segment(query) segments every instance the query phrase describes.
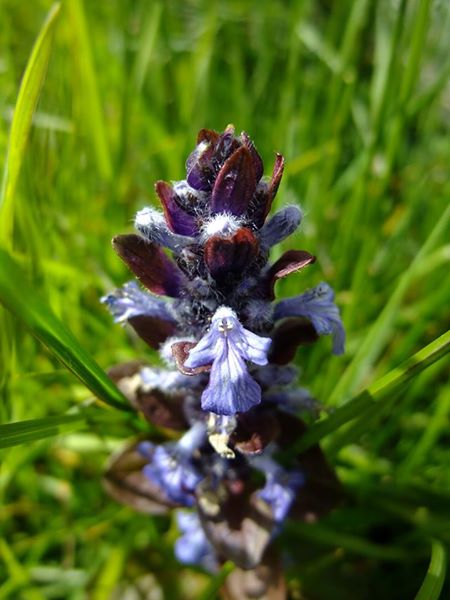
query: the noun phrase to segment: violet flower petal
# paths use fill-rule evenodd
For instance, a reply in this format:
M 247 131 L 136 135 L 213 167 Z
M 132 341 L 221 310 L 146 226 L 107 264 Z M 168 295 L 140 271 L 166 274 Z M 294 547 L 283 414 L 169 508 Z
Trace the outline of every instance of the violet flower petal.
M 341 319 L 339 310 L 334 301 L 334 293 L 331 287 L 327 284 L 322 282 L 317 286 L 298 296 L 280 301 L 276 306 L 274 312 L 274 319 L 277 320 L 288 317 L 305 317 L 310 320 L 318 335 L 332 335 L 333 339 L 333 354 L 342 354 L 344 351 L 345 339 L 345 331 Z
M 271 508 L 274 520 L 278 523 L 282 522 L 286 517 L 297 494 L 299 489 L 304 483 L 304 477 L 299 471 L 288 473 L 281 469 L 277 474 L 268 476 L 265 486 L 258 494 Z
M 202 527 L 197 513 L 180 510 L 176 512 L 177 525 L 182 535 L 175 541 L 175 555 L 179 562 L 186 564 L 196 564 L 201 566 L 207 570 L 214 572 L 217 568 L 217 562 L 212 545 L 207 538 Z
M 166 321 L 175 322 L 174 318 L 169 311 L 167 302 L 156 298 L 141 290 L 135 281 L 130 281 L 120 288 L 101 298 L 101 302 L 105 304 L 113 316 L 115 322 L 124 322 L 134 317 L 142 315 L 156 317 Z
M 304 474 L 297 470 L 293 471 L 287 471 L 282 467 L 268 455 L 261 455 L 252 457 L 251 462 L 252 466 L 264 474 L 266 478 L 266 482 L 264 487 L 256 494 L 270 506 L 274 520 L 278 523 L 282 522 L 286 517 L 288 513 L 300 487 L 304 484 L 305 480 Z
M 145 442 L 138 447 L 143 456 L 151 460 L 143 469 L 145 476 L 163 490 L 171 500 L 185 506 L 192 506 L 194 503 L 194 491 L 197 485 L 201 481 L 202 476 L 192 464 L 188 456 L 182 452 L 177 451 L 176 445 L 158 445 L 156 446 L 149 442 Z
M 237 412 L 245 412 L 261 401 L 261 389 L 248 373 L 245 361 L 260 365 L 267 365 L 267 354 L 271 342 L 270 338 L 261 337 L 247 330 L 242 326 L 234 312 L 229 308 L 224 306 L 217 309 L 213 317 L 210 329 L 195 347 L 190 350 L 189 356 L 184 365 L 193 368 L 212 363 L 209 383 L 202 395 L 202 408 L 218 414 L 231 415 Z
M 261 389 L 248 373 L 245 363 L 235 349 L 224 344 L 222 353 L 216 357 L 210 372 L 210 381 L 202 396 L 202 409 L 208 411 L 223 415 L 232 415 L 238 412 L 245 412 L 261 401 Z

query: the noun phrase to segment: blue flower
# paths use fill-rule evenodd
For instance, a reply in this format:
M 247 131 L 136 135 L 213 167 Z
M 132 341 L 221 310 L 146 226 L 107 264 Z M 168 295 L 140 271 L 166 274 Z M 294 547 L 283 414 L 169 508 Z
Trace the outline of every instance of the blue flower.
M 170 499 L 185 506 L 192 506 L 194 502 L 194 490 L 203 477 L 192 462 L 192 454 L 203 441 L 205 437 L 206 428 L 203 422 L 198 422 L 175 444 L 155 445 L 150 442 L 143 442 L 139 447 L 140 453 L 150 461 L 143 469 L 145 476 L 165 491 Z
M 271 342 L 270 338 L 261 337 L 245 329 L 238 320 L 235 312 L 228 307 L 222 306 L 213 315 L 210 329 L 201 339 L 197 345 L 190 350 L 188 358 L 185 363 L 186 368 L 194 368 L 211 364 L 211 368 L 209 384 L 203 392 L 201 402 L 203 410 L 222 415 L 232 415 L 238 412 L 245 412 L 261 401 L 261 388 L 248 373 L 245 360 L 258 365 L 266 365 L 268 361 L 267 354 Z
M 300 472 L 296 471 L 289 473 L 280 468 L 276 474 L 272 474 L 268 476 L 264 488 L 258 493 L 259 497 L 265 501 L 270 506 L 274 520 L 278 523 L 284 521 L 298 492 L 298 490 L 304 483 L 304 477 Z
M 197 513 L 180 510 L 176 512 L 176 518 L 178 527 L 182 534 L 175 543 L 175 553 L 176 557 L 181 563 L 188 564 L 197 564 L 209 571 L 217 571 L 217 563 L 213 549 L 204 532 Z
M 276 306 L 274 312 L 274 319 L 277 320 L 288 317 L 304 317 L 310 320 L 318 335 L 333 335 L 333 354 L 342 354 L 344 351 L 345 339 L 345 333 L 338 308 L 334 302 L 334 293 L 331 287 L 327 284 L 322 282 L 317 286 L 298 296 L 280 301 Z
M 297 494 L 300 487 L 304 484 L 305 480 L 303 474 L 299 471 L 287 471 L 284 469 L 269 456 L 258 455 L 252 458 L 251 463 L 254 468 L 264 473 L 266 480 L 265 487 L 258 492 L 258 496 L 270 506 L 273 518 L 277 523 L 281 523 L 286 517 Z
M 142 315 L 156 317 L 163 320 L 175 322 L 174 317 L 169 313 L 167 302 L 156 298 L 141 290 L 135 281 L 130 281 L 121 288 L 117 289 L 113 292 L 101 298 L 101 302 L 107 305 L 116 322 L 123 322 L 135 317 Z

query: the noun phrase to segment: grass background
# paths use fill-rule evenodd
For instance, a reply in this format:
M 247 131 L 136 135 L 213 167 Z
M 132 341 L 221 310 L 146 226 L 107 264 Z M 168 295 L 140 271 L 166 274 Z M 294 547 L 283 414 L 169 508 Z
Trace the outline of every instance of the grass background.
M 0 256 L 0 298 L 13 312 L 0 309 L 0 416 L 2 424 L 40 419 L 0 431 L 0 479 L 0 599 L 159 598 L 214 597 L 215 581 L 197 571 L 176 565 L 171 548 L 177 533 L 168 519 L 140 516 L 108 499 L 99 482 L 108 454 L 146 426 L 133 416 L 92 401 L 92 393 L 30 334 L 24 322 L 104 400 L 120 402 L 90 359 L 104 367 L 137 357 L 154 361 L 157 357 L 128 331 L 114 325 L 97 298 L 130 277 L 109 246 L 112 235 L 130 230 L 134 211 L 156 201 L 152 186 L 157 179 L 182 179 L 184 161 L 201 126 L 221 130 L 230 122 L 251 133 L 270 173 L 275 151 L 284 153 L 288 166 L 276 202 L 299 202 L 307 214 L 301 230 L 283 246 L 307 248 L 319 258 L 314 267 L 279 284 L 279 295 L 296 294 L 324 279 L 336 289 L 349 339 L 344 357 L 331 357 L 328 338 L 298 354 L 302 380 L 334 415 L 344 415 L 339 430 L 332 425 L 322 444 L 337 469 L 348 496 L 344 505 L 316 526 L 290 524 L 278 542 L 286 557 L 289 586 L 293 599 L 434 599 L 440 596 L 450 535 L 449 411 L 448 360 L 441 358 L 408 380 L 384 388 L 379 402 L 353 403 L 347 415 L 338 409 L 359 393 L 446 332 L 449 320 L 450 72 L 450 5 L 438 0 L 376 0 L 142 1 L 87 2 L 64 0 L 42 40 L 11 129 L 21 78 L 51 4 L 48 0 L 0 0 L 0 151 L 6 169 L 0 207 L 1 245 L 9 254 Z M 431 351 L 426 349 L 414 362 L 424 367 Z M 7 150 L 10 131 L 16 143 Z M 448 597 L 450 586 L 444 586 L 441 597 Z

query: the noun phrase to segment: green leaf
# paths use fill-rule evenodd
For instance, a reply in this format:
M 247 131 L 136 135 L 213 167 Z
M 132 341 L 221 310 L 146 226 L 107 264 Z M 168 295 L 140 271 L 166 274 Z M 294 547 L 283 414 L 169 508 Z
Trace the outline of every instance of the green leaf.
M 80 415 L 62 415 L 62 416 L 42 418 L 0 425 L 0 448 L 4 448 L 23 444 L 32 441 L 40 440 L 48 437 L 52 437 L 70 431 L 78 430 L 86 425 L 86 420 L 84 416 Z
M 414 600 L 437 600 L 440 596 L 445 579 L 446 569 L 446 551 L 444 546 L 439 540 L 433 540 L 432 545 L 432 550 L 430 564 L 427 573 L 419 590 Z
M 18 178 L 22 164 L 33 116 L 39 99 L 40 93 L 45 77 L 50 55 L 55 25 L 60 9 L 60 4 L 55 4 L 51 9 L 34 45 L 22 79 L 12 122 L 0 196 L 0 239 L 5 243 L 10 243 L 13 229 L 13 202 Z
M 71 333 L 26 281 L 26 277 L 19 266 L 7 252 L 0 248 L 0 301 L 71 371 L 100 399 L 112 406 L 126 410 L 129 410 L 127 401 L 118 389 Z
M 410 379 L 438 360 L 450 351 L 450 331 L 448 331 L 397 367 L 390 371 L 384 376 L 365 389 L 344 405 L 333 412 L 331 416 L 313 425 L 300 439 L 293 451 L 302 452 L 353 419 L 366 419 L 367 413 L 374 405 L 384 398 L 398 390 Z

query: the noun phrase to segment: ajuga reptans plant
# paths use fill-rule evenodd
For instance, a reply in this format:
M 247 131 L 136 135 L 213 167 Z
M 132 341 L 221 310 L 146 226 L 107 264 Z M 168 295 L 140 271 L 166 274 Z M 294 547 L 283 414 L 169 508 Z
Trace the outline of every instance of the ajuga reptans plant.
M 168 435 L 157 444 L 155 438 L 136 441 L 112 460 L 105 478 L 107 489 L 117 498 L 146 513 L 161 514 L 175 508 L 180 535 L 175 546 L 176 557 L 183 563 L 198 564 L 213 572 L 227 559 L 237 566 L 227 581 L 227 597 L 245 598 L 262 565 L 270 569 L 269 583 L 259 583 L 266 594 L 272 585 L 279 594 L 284 585 L 273 541 L 287 516 L 312 522 L 335 505 L 339 485 L 317 446 L 299 456 L 288 451 L 306 428 L 298 414 L 316 406 L 306 390 L 295 386 L 298 370 L 290 363 L 299 345 L 316 341 L 321 336 L 331 336 L 333 353 L 344 352 L 344 332 L 332 289 L 324 282 L 289 299 L 275 300 L 276 281 L 311 265 L 316 258 L 304 250 L 289 250 L 273 263 L 269 260 L 271 248 L 297 230 L 303 216 L 298 206 L 290 205 L 268 216 L 283 173 L 284 159 L 277 153 L 271 179 L 263 178 L 263 162 L 246 132 L 237 137 L 231 125 L 222 133 L 204 129 L 199 132 L 196 147 L 186 161 L 187 179 L 170 184 L 158 180 L 155 188 L 163 209 L 143 208 L 135 217 L 136 234 L 119 235 L 113 239 L 114 249 L 142 284 L 131 281 L 102 299 L 118 323 L 128 323 L 145 342 L 159 351 L 164 369 L 137 362 L 113 368 L 110 373 L 133 405 L 156 427 L 161 440 L 170 429 L 180 436 Z

